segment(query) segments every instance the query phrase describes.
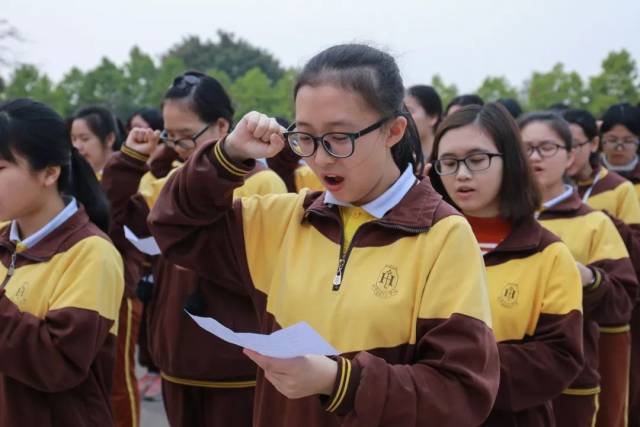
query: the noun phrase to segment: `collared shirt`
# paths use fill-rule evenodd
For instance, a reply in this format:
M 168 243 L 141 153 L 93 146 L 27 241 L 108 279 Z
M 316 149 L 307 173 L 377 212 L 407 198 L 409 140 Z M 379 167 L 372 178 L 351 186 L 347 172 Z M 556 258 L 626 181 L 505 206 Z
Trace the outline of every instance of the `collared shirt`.
M 14 219 L 11 223 L 10 236 L 10 240 L 15 243 L 19 250 L 23 250 L 28 249 L 34 246 L 66 221 L 78 211 L 78 206 L 75 198 L 71 197 L 70 200 L 66 199 L 68 202 L 65 208 L 60 212 L 50 221 L 35 233 L 24 240 L 21 240 L 17 223 Z
M 417 180 L 413 173 L 412 167 L 408 166 L 402 174 L 389 189 L 375 199 L 361 206 L 362 209 L 377 219 L 382 218 L 385 214 L 396 206 L 415 184 Z M 333 194 L 327 190 L 324 196 L 324 203 L 346 207 L 354 207 L 349 203 L 343 202 L 335 198 Z
M 543 208 L 547 209 L 551 208 L 568 199 L 573 194 L 574 190 L 574 189 L 571 185 L 565 184 L 564 186 L 565 190 L 563 193 L 556 197 L 548 201 L 543 203 Z

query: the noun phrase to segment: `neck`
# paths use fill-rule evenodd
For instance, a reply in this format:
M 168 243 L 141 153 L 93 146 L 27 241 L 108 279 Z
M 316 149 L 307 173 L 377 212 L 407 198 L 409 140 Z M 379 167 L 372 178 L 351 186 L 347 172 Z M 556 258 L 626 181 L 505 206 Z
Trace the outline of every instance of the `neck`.
M 374 186 L 369 193 L 360 200 L 353 202 L 354 205 L 359 206 L 365 204 L 374 200 L 380 196 L 388 189 L 397 181 L 401 174 L 401 172 L 394 162 L 392 158 L 391 159 L 392 167 L 390 166 L 385 169 L 385 172 Z
M 476 209 L 472 210 L 467 209 L 462 211 L 464 215 L 468 217 L 483 218 L 496 218 L 500 217 L 499 200 L 496 199 L 491 203 L 481 208 Z
M 421 138 L 421 144 L 423 155 L 425 159 L 426 160 L 430 158 L 432 149 L 433 147 L 433 139 L 434 139 L 432 135 L 427 135 Z
M 561 195 L 565 190 L 564 181 L 560 181 L 553 184 L 542 188 L 543 201 L 546 202 L 555 198 Z
M 587 162 L 583 168 L 579 170 L 577 174 L 574 177 L 575 180 L 580 181 L 585 181 L 591 178 L 594 170 L 591 166 L 589 162 Z
M 55 193 L 45 197 L 41 205 L 31 213 L 17 219 L 16 220 L 21 234 L 20 237 L 23 240 L 31 236 L 48 223 L 58 214 L 64 209 L 65 205 L 60 195 L 56 189 Z

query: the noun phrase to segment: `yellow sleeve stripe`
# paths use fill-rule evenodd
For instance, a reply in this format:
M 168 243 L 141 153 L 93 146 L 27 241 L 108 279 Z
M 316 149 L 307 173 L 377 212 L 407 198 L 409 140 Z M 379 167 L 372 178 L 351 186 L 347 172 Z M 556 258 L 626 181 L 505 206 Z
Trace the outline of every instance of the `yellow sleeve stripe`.
M 237 176 L 243 177 L 247 175 L 248 171 L 239 168 L 233 165 L 229 159 L 225 155 L 221 147 L 222 141 L 214 145 L 214 154 L 216 158 L 225 169 L 230 173 Z
M 630 326 L 628 325 L 624 325 L 622 326 L 610 327 L 600 326 L 599 330 L 601 333 L 610 334 L 615 334 L 622 333 L 630 331 Z
M 146 163 L 149 158 L 149 156 L 143 154 L 126 146 L 127 145 L 122 145 L 121 150 L 121 152 L 128 156 L 141 161 Z
M 336 410 L 340 405 L 343 401 L 346 394 L 351 373 L 351 362 L 345 358 L 340 358 L 342 369 L 340 383 L 337 391 L 332 402 L 327 409 L 328 412 L 332 412 Z
M 598 288 L 600 285 L 602 281 L 602 276 L 599 271 L 595 269 L 591 269 L 594 275 L 595 275 L 595 279 L 594 284 L 587 290 L 592 291 Z

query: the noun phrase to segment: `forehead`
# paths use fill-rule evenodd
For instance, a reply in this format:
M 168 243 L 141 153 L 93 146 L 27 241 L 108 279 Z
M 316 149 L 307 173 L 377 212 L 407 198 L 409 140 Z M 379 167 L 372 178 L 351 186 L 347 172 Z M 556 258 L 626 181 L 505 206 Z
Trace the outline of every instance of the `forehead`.
M 204 124 L 193 110 L 189 108 L 188 104 L 181 100 L 166 100 L 163 106 L 162 112 L 164 121 L 165 129 L 173 131 L 194 131 L 203 126 Z
M 364 100 L 357 92 L 329 84 L 315 86 L 304 85 L 299 89 L 295 100 L 296 122 L 301 125 L 307 125 L 311 128 L 319 130 L 341 124 L 347 126 L 352 126 L 366 124 L 370 121 L 378 120 L 380 115 L 371 109 Z
M 578 125 L 570 122 L 569 126 L 572 136 L 575 139 L 586 139 L 587 137 L 584 132 L 581 126 Z
M 92 135 L 93 133 L 89 127 L 85 119 L 81 118 L 78 118 L 73 120 L 71 128 L 71 133 L 74 134 L 90 134 Z
M 610 130 L 603 134 L 603 136 L 613 136 L 622 138 L 631 137 L 636 137 L 626 126 L 619 124 L 614 126 L 610 129 Z
M 440 157 L 447 154 L 461 156 L 474 151 L 488 151 L 492 152 L 496 150 L 496 146 L 493 140 L 480 128 L 474 125 L 468 125 L 463 127 L 451 130 L 444 135 L 440 141 L 438 156 Z
M 550 141 L 548 140 L 556 141 L 560 140 L 560 136 L 553 130 L 549 124 L 541 121 L 538 121 L 527 124 L 521 131 L 523 142 Z

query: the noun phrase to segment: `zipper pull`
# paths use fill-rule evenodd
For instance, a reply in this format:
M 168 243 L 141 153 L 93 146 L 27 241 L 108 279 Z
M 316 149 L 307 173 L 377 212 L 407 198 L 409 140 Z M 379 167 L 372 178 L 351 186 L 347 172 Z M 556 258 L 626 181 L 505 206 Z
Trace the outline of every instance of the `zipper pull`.
M 332 290 L 334 291 L 338 291 L 342 282 L 342 276 L 344 265 L 344 257 L 339 260 L 338 268 L 335 277 L 334 277 Z
M 14 252 L 12 253 L 11 262 L 9 266 L 7 275 L 10 277 L 14 274 L 15 269 L 15 265 L 17 256 L 17 252 Z

